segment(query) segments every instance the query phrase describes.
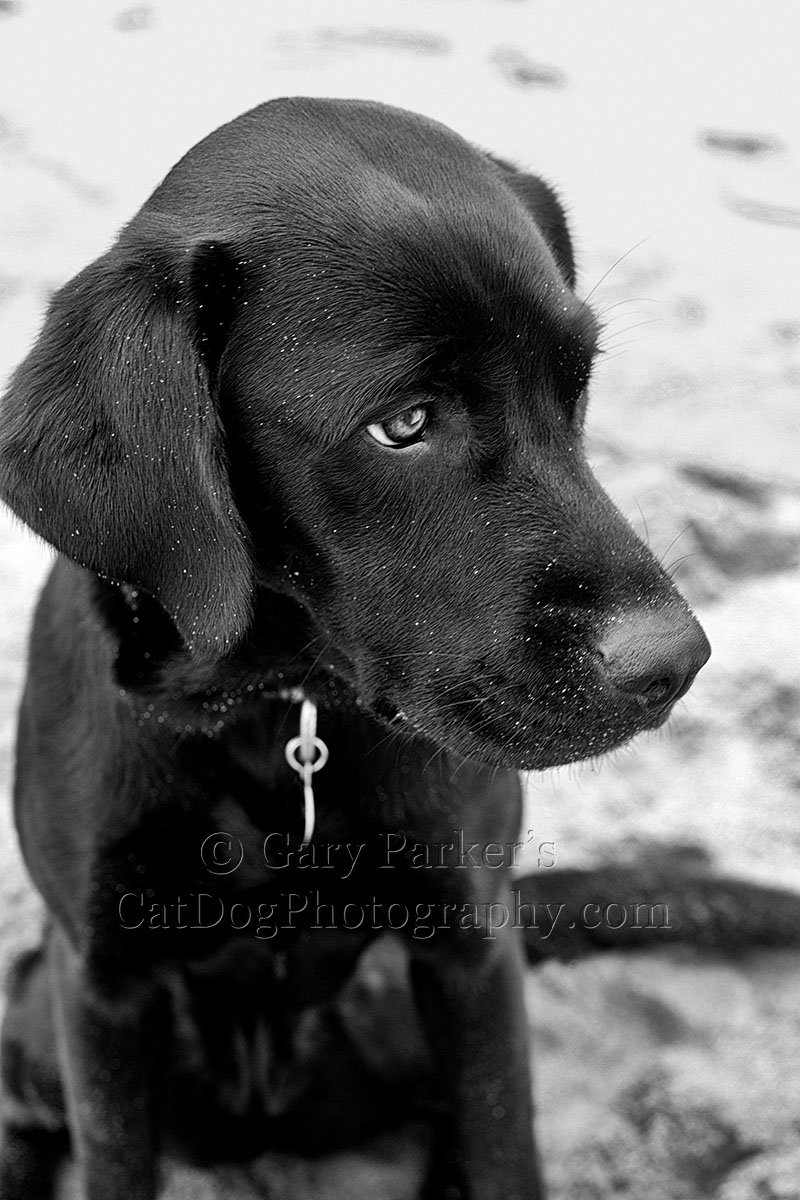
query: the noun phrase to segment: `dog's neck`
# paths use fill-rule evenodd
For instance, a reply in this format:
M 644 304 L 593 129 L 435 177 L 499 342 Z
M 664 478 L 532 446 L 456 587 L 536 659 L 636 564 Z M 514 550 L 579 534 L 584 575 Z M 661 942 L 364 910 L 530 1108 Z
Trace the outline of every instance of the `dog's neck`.
M 301 603 L 283 594 L 260 588 L 254 623 L 243 643 L 224 658 L 224 670 L 220 670 L 220 660 L 191 654 L 181 642 L 173 624 L 156 601 L 144 593 L 127 585 L 119 586 L 97 579 L 94 592 L 96 607 L 113 642 L 115 678 L 131 707 L 147 708 L 163 722 L 208 732 L 220 731 L 248 700 L 301 703 L 310 697 L 323 709 L 352 710 L 361 707 L 351 680 L 349 665 L 332 647 L 330 638 L 316 626 Z

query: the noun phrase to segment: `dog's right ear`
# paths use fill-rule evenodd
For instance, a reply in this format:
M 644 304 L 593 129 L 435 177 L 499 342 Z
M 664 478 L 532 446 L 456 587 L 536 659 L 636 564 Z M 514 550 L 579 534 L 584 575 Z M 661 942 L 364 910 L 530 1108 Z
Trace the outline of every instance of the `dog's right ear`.
M 506 183 L 517 196 L 532 216 L 549 247 L 565 281 L 570 288 L 574 288 L 576 280 L 576 269 L 571 237 L 565 212 L 561 202 L 553 189 L 539 177 L 520 170 L 507 161 L 490 154 L 490 159 L 502 170 Z
M 222 351 L 220 331 L 204 334 L 197 319 L 198 289 L 211 299 L 209 280 L 223 252 L 209 245 L 165 250 L 165 238 L 132 244 L 130 237 L 82 272 L 53 298 L 40 338 L 13 377 L 0 414 L 0 495 L 23 521 L 58 550 L 104 578 L 141 587 L 160 601 L 192 653 L 214 657 L 228 651 L 247 630 L 252 602 L 252 568 L 246 533 L 235 507 L 226 469 L 222 424 L 215 405 L 207 348 L 218 358 Z

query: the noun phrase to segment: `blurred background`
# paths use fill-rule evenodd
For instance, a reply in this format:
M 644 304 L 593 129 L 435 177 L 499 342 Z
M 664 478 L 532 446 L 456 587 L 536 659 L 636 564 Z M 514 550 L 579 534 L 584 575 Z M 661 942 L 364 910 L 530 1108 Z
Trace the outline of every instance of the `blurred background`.
M 720 872 L 800 889 L 800 302 L 800 91 L 797 80 L 800 10 L 791 0 L 736 2 L 545 0 L 294 0 L 161 0 L 135 5 L 109 0 L 0 0 L 0 376 L 4 379 L 30 346 L 51 292 L 104 249 L 177 158 L 211 129 L 267 98 L 292 94 L 369 97 L 423 112 L 555 184 L 569 211 L 580 263 L 579 293 L 590 296 L 606 328 L 589 414 L 590 452 L 598 473 L 629 519 L 671 567 L 709 634 L 714 657 L 666 729 L 600 764 L 531 778 L 527 827 L 554 846 L 558 866 L 624 861 L 645 854 L 706 861 Z M 792 1200 L 800 1196 L 800 988 L 795 955 L 766 953 L 741 962 L 655 946 L 650 952 L 571 965 L 551 964 L 529 977 L 542 1154 L 556 1200 L 635 1199 Z M 14 727 L 31 609 L 49 554 L 5 513 L 0 525 L 0 964 L 37 937 L 38 911 L 17 856 L 9 813 Z

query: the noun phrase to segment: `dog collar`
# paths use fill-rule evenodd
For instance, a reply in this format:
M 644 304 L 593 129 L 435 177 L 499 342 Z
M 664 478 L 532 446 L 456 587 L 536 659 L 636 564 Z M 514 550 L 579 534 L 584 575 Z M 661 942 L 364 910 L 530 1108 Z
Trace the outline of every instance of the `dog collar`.
M 296 688 L 286 693 L 285 698 L 301 704 L 299 724 L 299 735 L 290 739 L 285 746 L 285 756 L 288 763 L 299 775 L 303 785 L 304 807 L 304 825 L 303 844 L 308 845 L 312 841 L 315 824 L 315 802 L 313 790 L 313 774 L 324 766 L 328 759 L 329 753 L 326 743 L 316 735 L 317 719 L 317 705 Z

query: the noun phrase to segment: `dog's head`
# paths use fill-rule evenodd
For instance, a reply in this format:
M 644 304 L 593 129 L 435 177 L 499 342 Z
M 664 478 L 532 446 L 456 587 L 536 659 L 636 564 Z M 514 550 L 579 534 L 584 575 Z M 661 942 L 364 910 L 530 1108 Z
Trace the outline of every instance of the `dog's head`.
M 259 631 L 260 596 L 285 595 L 304 615 L 300 626 L 315 639 L 313 655 L 297 658 L 303 675 L 316 655 L 353 683 L 363 702 L 384 719 L 405 719 L 440 744 L 507 766 L 540 767 L 599 753 L 662 721 L 709 655 L 706 640 L 683 600 L 594 480 L 584 458 L 581 429 L 597 334 L 593 313 L 575 296 L 571 249 L 561 208 L 545 184 L 479 152 L 442 126 L 415 115 L 369 103 L 292 100 L 266 104 L 214 133 L 178 164 L 109 251 L 55 296 L 41 338 L 12 381 L 0 425 L 0 485 L 11 508 L 59 550 L 106 579 L 139 587 L 159 601 L 192 656 L 230 662 Z

